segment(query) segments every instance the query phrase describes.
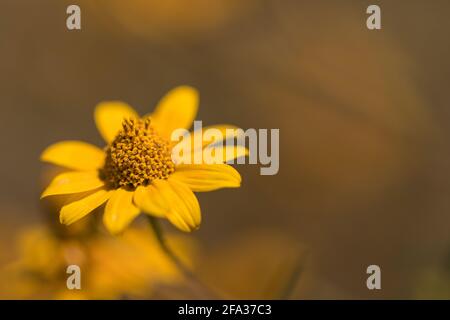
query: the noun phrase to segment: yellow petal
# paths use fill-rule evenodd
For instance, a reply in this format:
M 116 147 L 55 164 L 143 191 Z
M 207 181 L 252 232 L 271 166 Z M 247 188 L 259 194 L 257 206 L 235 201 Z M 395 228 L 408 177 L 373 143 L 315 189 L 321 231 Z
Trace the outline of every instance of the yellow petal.
M 107 143 L 112 142 L 115 137 L 122 127 L 123 120 L 131 118 L 138 118 L 139 116 L 132 107 L 125 103 L 118 101 L 111 101 L 107 102 L 103 102 L 98 104 L 95 109 L 94 116 L 97 128 L 104 139 Z
M 104 182 L 99 179 L 97 171 L 85 171 L 81 172 L 68 172 L 60 174 L 54 178 L 46 190 L 42 193 L 41 198 L 48 196 L 55 195 L 69 194 L 83 192 L 93 190 L 103 186 Z
M 72 202 L 62 207 L 60 214 L 60 222 L 64 224 L 69 225 L 77 221 L 85 216 L 108 200 L 111 195 L 112 191 L 108 191 L 104 189 L 101 189 L 77 201 Z
M 170 178 L 181 182 L 190 188 L 193 192 L 202 192 L 211 191 L 223 188 L 235 188 L 240 186 L 241 180 L 240 174 L 232 167 L 226 164 L 214 164 L 210 165 L 181 165 L 176 167 L 176 171 L 171 176 Z
M 226 163 L 238 158 L 247 156 L 249 155 L 249 151 L 246 147 L 240 146 L 226 146 L 224 149 L 223 153 L 224 157 L 223 161 Z
M 157 217 L 164 217 L 169 208 L 168 204 L 164 198 L 161 193 L 155 186 L 150 185 L 145 187 L 141 186 L 136 189 L 134 195 L 134 204 L 139 208 L 146 213 L 150 214 Z
M 170 136 L 173 130 L 181 128 L 186 129 L 190 128 L 197 114 L 199 97 L 197 90 L 188 86 L 179 86 L 170 91 L 160 100 L 154 112 L 150 115 L 153 125 L 159 134 L 170 140 Z
M 240 131 L 237 131 L 238 127 L 232 125 L 224 124 L 218 124 L 220 125 L 215 125 L 203 127 L 202 130 L 196 130 L 190 133 L 190 135 L 183 138 L 181 140 L 178 144 L 183 144 L 179 147 L 186 144 L 190 144 L 192 152 L 197 151 L 211 144 L 224 140 L 231 139 L 237 137 Z M 204 138 L 204 133 L 209 130 L 213 129 L 221 133 L 222 140 L 219 140 L 216 135 L 211 138 L 213 139 L 208 139 Z
M 201 216 L 200 207 L 197 198 L 187 186 L 180 182 L 170 178 L 167 180 L 159 180 L 153 181 L 153 185 L 159 190 L 170 207 L 166 215 L 169 221 L 182 231 L 189 232 L 198 228 L 201 222 Z
M 47 162 L 74 170 L 94 170 L 103 166 L 105 155 L 101 149 L 91 144 L 80 141 L 62 141 L 48 146 L 41 155 L 41 161 Z
M 105 212 L 103 217 L 103 221 L 106 227 L 111 234 L 117 234 L 123 231 L 139 213 L 139 209 L 132 204 L 133 196 L 134 192 L 125 190 L 120 188 L 114 191 L 107 203 L 105 208 Z
M 246 147 L 242 146 L 232 146 L 214 145 L 210 145 L 204 149 L 195 153 L 203 153 L 202 160 L 203 158 L 203 164 L 217 164 L 231 162 L 235 159 L 249 155 L 249 151 Z M 195 155 L 193 159 L 197 158 Z

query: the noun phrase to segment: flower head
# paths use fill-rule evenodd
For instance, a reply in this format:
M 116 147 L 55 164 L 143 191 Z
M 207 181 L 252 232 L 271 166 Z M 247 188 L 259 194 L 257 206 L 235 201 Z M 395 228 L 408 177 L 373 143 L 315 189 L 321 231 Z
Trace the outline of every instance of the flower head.
M 153 181 L 159 179 L 167 179 L 174 170 L 175 165 L 171 158 L 169 143 L 159 136 L 150 124 L 150 118 L 143 119 L 124 119 L 123 126 L 114 140 L 106 150 L 106 158 L 104 167 L 100 171 L 100 176 L 110 188 L 117 188 L 122 187 L 130 190 L 134 190 L 139 186 L 147 186 Z
M 85 238 L 79 239 L 79 234 L 60 236 L 56 234 L 53 229 L 43 226 L 33 226 L 21 233 L 17 239 L 18 247 L 18 259 L 0 269 L 0 298 L 30 299 L 116 299 L 125 297 L 144 298 L 151 296 L 159 285 L 180 285 L 183 281 L 182 275 L 173 262 L 161 248 L 155 234 L 144 227 L 128 228 L 120 239 L 105 234 L 97 233 Z M 193 269 L 193 262 L 196 250 L 194 243 L 178 236 L 169 235 L 168 239 L 171 247 L 189 267 Z M 68 290 L 66 285 L 67 275 L 66 270 L 68 265 L 78 265 L 82 271 L 82 286 L 80 290 Z
M 71 170 L 55 177 L 43 193 L 42 197 L 66 194 L 77 194 L 77 200 L 63 206 L 60 212 L 60 221 L 68 225 L 82 218 L 106 202 L 103 220 L 106 227 L 113 234 L 122 232 L 137 215 L 142 212 L 161 218 L 166 218 L 179 229 L 188 232 L 198 228 L 201 221 L 200 207 L 194 192 L 210 191 L 222 188 L 240 187 L 241 177 L 237 171 L 226 163 L 210 164 L 176 164 L 171 157 L 171 151 L 175 144 L 170 141 L 171 133 L 177 129 L 190 129 L 198 109 L 198 92 L 189 86 L 181 86 L 172 90 L 161 100 L 152 114 L 141 117 L 127 104 L 120 102 L 103 102 L 96 107 L 94 116 L 97 126 L 107 145 L 103 150 L 93 145 L 79 141 L 63 141 L 50 146 L 41 154 L 41 160 L 64 167 Z M 242 147 L 233 147 L 232 158 L 247 155 L 247 150 Z M 212 126 L 222 131 L 235 127 L 227 125 Z M 192 149 L 192 154 L 203 150 Z M 207 148 L 209 143 L 204 143 L 202 148 Z M 223 161 L 231 160 L 228 156 Z

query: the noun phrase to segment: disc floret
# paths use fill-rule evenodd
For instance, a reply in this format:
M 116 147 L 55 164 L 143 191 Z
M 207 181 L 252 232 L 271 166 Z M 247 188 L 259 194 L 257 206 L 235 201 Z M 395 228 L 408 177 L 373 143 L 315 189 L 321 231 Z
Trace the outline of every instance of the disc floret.
M 126 119 L 122 124 L 122 128 L 116 137 L 106 150 L 105 166 L 100 170 L 100 178 L 104 180 L 108 187 L 115 189 L 121 187 L 131 190 L 135 189 L 139 186 L 145 186 L 157 179 L 167 179 L 171 173 L 175 171 L 175 166 L 171 158 L 169 143 L 159 135 L 151 125 L 150 119 Z

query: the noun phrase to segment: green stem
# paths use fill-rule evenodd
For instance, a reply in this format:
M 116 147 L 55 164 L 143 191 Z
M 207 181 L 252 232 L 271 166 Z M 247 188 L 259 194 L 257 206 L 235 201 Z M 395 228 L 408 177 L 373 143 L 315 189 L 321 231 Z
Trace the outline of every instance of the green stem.
M 170 248 L 167 243 L 163 234 L 162 229 L 158 221 L 155 217 L 148 216 L 148 220 L 150 225 L 154 231 L 156 235 L 158 241 L 162 249 L 168 256 L 176 266 L 182 273 L 186 280 L 188 280 L 189 284 L 192 288 L 199 296 L 200 298 L 211 299 L 219 299 L 216 293 L 215 293 L 209 288 L 182 262 Z
M 292 271 L 285 284 L 281 291 L 279 296 L 278 299 L 284 300 L 289 299 L 292 295 L 297 285 L 301 275 L 303 272 L 303 261 L 297 260 Z

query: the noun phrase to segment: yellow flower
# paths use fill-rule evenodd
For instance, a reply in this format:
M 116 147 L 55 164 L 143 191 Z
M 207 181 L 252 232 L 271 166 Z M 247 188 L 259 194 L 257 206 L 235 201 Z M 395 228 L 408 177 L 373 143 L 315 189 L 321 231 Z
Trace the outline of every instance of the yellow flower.
M 174 146 L 170 141 L 170 135 L 176 128 L 190 129 L 198 109 L 198 94 L 195 89 L 187 86 L 180 86 L 172 90 L 162 98 L 153 113 L 140 118 L 130 105 L 120 102 L 103 102 L 96 107 L 94 115 L 97 127 L 108 145 L 103 150 L 93 145 L 79 141 L 63 141 L 50 146 L 41 154 L 41 160 L 67 168 L 71 170 L 56 176 L 43 193 L 42 197 L 65 194 L 77 194 L 79 199 L 63 206 L 60 212 L 60 222 L 69 225 L 85 216 L 106 202 L 103 218 L 104 224 L 112 234 L 121 233 L 141 211 L 156 217 L 165 218 L 181 230 L 188 232 L 198 228 L 201 221 L 200 207 L 194 192 L 201 192 L 227 188 L 239 187 L 241 182 L 240 174 L 225 162 L 247 154 L 247 149 L 238 146 L 233 148 L 232 152 L 223 152 L 232 157 L 224 158 L 224 163 L 216 164 L 175 164 L 171 157 L 171 151 Z M 229 128 L 237 129 L 229 125 L 210 126 L 224 132 Z M 192 149 L 192 153 L 201 152 L 211 144 L 218 141 L 206 143 L 202 141 L 202 150 Z M 199 133 L 194 132 L 192 137 Z
M 139 298 L 147 298 L 153 294 L 158 285 L 178 285 L 183 282 L 183 277 L 171 259 L 161 247 L 156 235 L 147 228 L 129 228 L 124 232 L 122 237 L 118 238 L 103 234 L 99 234 L 81 239 L 74 237 L 58 237 L 51 228 L 35 226 L 20 234 L 18 238 L 19 248 L 19 259 L 0 270 L 0 299 L 114 299 L 126 297 Z M 170 235 L 167 239 L 170 246 L 185 264 L 192 268 L 192 258 L 195 252 L 195 247 L 191 241 Z M 70 265 L 79 265 L 81 272 L 81 290 L 69 290 L 66 285 L 68 275 L 65 268 Z

